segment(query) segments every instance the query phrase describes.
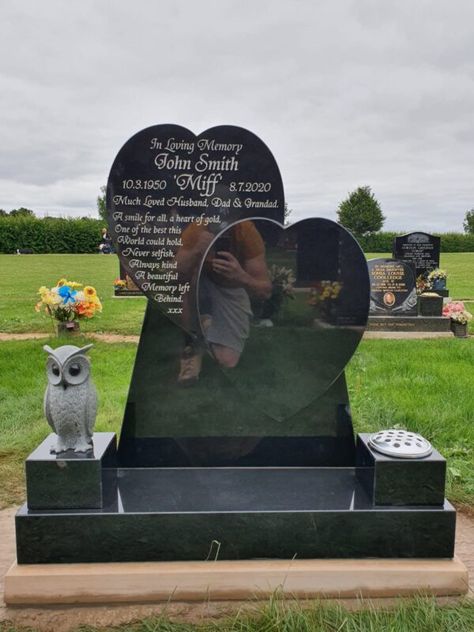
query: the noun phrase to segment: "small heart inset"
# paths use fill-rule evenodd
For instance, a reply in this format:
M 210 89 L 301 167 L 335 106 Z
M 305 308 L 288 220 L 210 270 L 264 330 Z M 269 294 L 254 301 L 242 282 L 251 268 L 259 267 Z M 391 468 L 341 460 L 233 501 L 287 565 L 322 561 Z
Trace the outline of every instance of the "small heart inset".
M 325 392 L 341 373 L 361 340 L 368 319 L 370 287 L 366 259 L 358 243 L 349 232 L 335 222 L 325 219 L 306 219 L 286 228 L 271 220 L 255 218 L 237 222 L 219 234 L 210 245 L 202 262 L 198 288 L 198 305 L 202 334 L 212 354 L 228 376 L 238 387 L 244 397 L 276 420 L 287 419 L 316 400 Z
M 112 166 L 107 186 L 107 204 L 111 234 L 122 264 L 126 272 L 147 297 L 156 301 L 167 316 L 186 330 L 192 331 L 197 319 L 193 312 L 195 303 L 195 287 L 199 265 L 203 255 L 215 235 L 232 222 L 255 214 L 279 221 L 283 220 L 284 206 L 283 185 L 278 167 L 268 147 L 253 133 L 235 126 L 217 126 L 197 136 L 185 128 L 175 125 L 157 125 L 143 130 L 132 137 L 120 150 Z

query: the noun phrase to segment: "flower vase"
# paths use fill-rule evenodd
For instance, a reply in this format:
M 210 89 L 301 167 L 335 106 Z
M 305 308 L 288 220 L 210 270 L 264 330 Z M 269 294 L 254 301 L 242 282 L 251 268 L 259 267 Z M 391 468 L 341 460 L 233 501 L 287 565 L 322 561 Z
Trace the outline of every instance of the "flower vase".
M 68 336 L 77 335 L 80 333 L 80 323 L 77 321 L 59 321 L 57 324 L 57 333 L 58 337 L 64 336 Z
M 468 336 L 467 327 L 467 323 L 460 323 L 453 320 L 451 320 L 451 330 L 453 333 L 455 337 L 467 338 Z
M 442 290 L 446 288 L 446 279 L 444 278 L 438 278 L 433 280 L 432 284 L 432 288 L 434 291 L 438 290 Z

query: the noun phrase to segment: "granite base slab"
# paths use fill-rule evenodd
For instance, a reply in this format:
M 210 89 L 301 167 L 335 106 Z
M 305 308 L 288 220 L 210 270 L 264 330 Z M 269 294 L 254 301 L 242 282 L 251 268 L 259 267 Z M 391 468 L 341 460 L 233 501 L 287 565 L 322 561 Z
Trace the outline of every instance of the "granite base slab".
M 450 319 L 445 317 L 439 316 L 369 316 L 367 327 L 368 331 L 377 331 L 436 332 L 450 332 Z
M 443 506 L 402 507 L 375 507 L 361 484 L 355 468 L 147 468 L 117 470 L 116 493 L 112 502 L 101 510 L 35 511 L 23 506 L 16 516 L 17 556 L 19 564 L 203 560 L 209 559 L 232 560 L 262 558 L 290 559 L 339 558 L 452 558 L 454 551 L 456 510 L 446 501 Z
M 294 599 L 335 598 L 339 599 L 384 598 L 426 594 L 441 596 L 464 595 L 468 589 L 468 572 L 463 563 L 456 558 L 451 560 L 399 560 L 261 560 L 186 562 L 152 562 L 130 563 L 22 565 L 14 564 L 5 577 L 5 602 L 12 606 L 124 603 L 197 602 L 268 599 L 278 591 L 278 595 Z

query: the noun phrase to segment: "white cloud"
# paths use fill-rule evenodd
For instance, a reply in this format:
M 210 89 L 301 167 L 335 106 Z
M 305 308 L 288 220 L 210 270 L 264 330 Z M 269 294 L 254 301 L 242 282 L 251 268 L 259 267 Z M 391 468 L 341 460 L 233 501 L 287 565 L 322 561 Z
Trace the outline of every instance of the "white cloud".
M 197 132 L 218 124 L 238 124 L 255 132 L 270 146 L 281 168 L 288 203 L 298 218 L 315 213 L 334 218 L 338 203 L 356 186 L 370 185 L 383 206 L 387 229 L 460 230 L 465 211 L 474 205 L 472 169 L 474 162 L 474 52 L 472 46 L 473 3 L 465 0 L 451 4 L 438 0 L 383 2 L 372 0 L 322 0 L 247 1 L 229 0 L 179 0 L 175 2 L 108 0 L 42 0 L 3 0 L 0 30 L 0 185 L 0 209 L 24 206 L 43 213 L 84 215 L 94 212 L 96 197 L 120 146 L 140 128 L 163 122 L 176 122 Z

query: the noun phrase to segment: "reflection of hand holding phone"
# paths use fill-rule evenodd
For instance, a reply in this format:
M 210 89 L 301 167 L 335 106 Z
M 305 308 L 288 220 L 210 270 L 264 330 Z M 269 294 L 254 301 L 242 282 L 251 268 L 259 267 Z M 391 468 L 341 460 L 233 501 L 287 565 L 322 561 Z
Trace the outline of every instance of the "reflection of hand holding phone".
M 231 248 L 231 234 L 227 234 L 223 235 L 216 240 L 213 245 L 214 252 L 216 253 L 216 257 L 219 257 L 218 252 L 230 252 Z

